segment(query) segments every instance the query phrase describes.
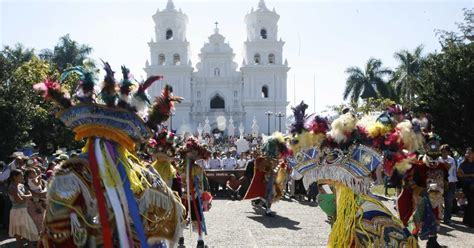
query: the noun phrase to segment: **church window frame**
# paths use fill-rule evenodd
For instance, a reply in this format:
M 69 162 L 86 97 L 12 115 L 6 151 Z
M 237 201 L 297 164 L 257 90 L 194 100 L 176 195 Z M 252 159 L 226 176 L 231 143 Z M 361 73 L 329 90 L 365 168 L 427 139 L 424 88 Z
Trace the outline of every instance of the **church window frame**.
M 215 94 L 210 100 L 210 109 L 213 110 L 218 110 L 225 109 L 225 100 L 221 95 L 217 94 Z
M 260 38 L 264 40 L 268 39 L 268 33 L 266 29 L 267 28 L 261 28 L 260 33 Z
M 165 33 L 165 39 L 168 40 L 173 40 L 174 34 L 173 35 L 173 30 L 170 28 L 168 28 Z
M 269 98 L 269 87 L 267 85 L 263 85 L 261 89 L 261 94 L 262 98 Z
M 165 65 L 166 61 L 166 57 L 165 54 L 159 54 L 158 57 L 158 64 L 161 65 Z
M 275 64 L 275 55 L 272 53 L 271 52 L 268 56 L 268 63 L 271 64 Z
M 220 69 L 216 67 L 215 69 L 214 67 L 214 75 L 215 77 L 219 77 L 220 75 Z
M 180 55 L 177 53 L 176 52 L 173 56 L 173 65 L 180 65 L 181 61 L 180 59 Z
M 199 91 L 197 91 L 197 97 L 200 98 L 201 96 L 201 92 Z
M 238 97 L 238 91 L 234 91 L 234 97 Z
M 254 56 L 254 63 L 256 64 L 260 64 L 261 62 L 261 57 L 259 53 L 256 53 Z

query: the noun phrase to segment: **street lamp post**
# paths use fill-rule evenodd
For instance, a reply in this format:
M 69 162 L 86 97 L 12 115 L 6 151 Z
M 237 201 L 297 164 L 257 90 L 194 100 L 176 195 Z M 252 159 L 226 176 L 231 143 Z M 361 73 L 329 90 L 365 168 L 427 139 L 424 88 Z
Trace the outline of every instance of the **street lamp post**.
M 278 116 L 279 120 L 279 132 L 281 132 L 281 118 L 285 116 L 286 115 L 280 112 L 279 111 L 276 115 L 277 118 Z
M 265 112 L 265 115 L 267 115 L 268 124 L 267 129 L 267 135 L 270 135 L 270 116 L 274 114 L 272 113 L 274 112 L 269 111 Z

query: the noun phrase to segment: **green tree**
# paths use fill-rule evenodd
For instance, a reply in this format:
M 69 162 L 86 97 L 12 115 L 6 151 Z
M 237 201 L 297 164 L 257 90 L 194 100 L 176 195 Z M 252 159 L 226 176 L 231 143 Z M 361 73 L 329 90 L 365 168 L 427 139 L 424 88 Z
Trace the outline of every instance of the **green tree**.
M 50 68 L 41 62 L 36 56 L 32 55 L 30 61 L 22 63 L 17 59 L 30 56 L 29 51 L 16 51 L 16 56 L 11 56 L 10 50 L 7 46 L 0 54 L 0 59 L 2 63 L 8 65 L 7 76 L 2 77 L 0 91 L 0 124 L 1 135 L 0 152 L 0 159 L 3 159 L 17 148 L 24 146 L 32 141 L 29 134 L 33 127 L 31 121 L 35 114 L 36 105 L 39 101 L 39 97 L 34 94 L 31 89 L 33 80 L 43 80 L 48 74 Z M 13 68 L 19 65 L 19 67 Z
M 395 91 L 395 95 L 398 96 L 403 104 L 408 107 L 411 108 L 416 96 L 415 92 L 417 92 L 420 88 L 419 80 L 419 76 L 422 66 L 424 57 L 422 55 L 423 46 L 419 45 L 413 52 L 406 50 L 402 50 L 394 54 L 395 59 L 400 63 L 395 70 L 391 82 Z
M 474 121 L 474 90 L 473 86 L 474 78 L 474 44 L 472 41 L 472 28 L 469 35 L 465 27 L 473 27 L 474 22 L 473 13 L 473 9 L 465 11 L 465 23 L 458 25 L 461 33 L 445 32 L 440 35 L 440 42 L 443 48 L 441 52 L 428 55 L 420 72 L 420 80 L 419 84 L 423 86 L 417 93 L 418 97 L 416 106 L 418 111 L 431 114 L 435 130 L 442 138 L 443 142 L 447 143 L 456 148 L 461 149 L 474 145 L 474 133 L 472 129 Z
M 38 58 L 32 49 L 28 49 L 19 44 L 12 47 L 6 45 L 0 52 L 0 121 L 0 131 L 0 160 L 4 159 L 16 149 L 33 142 L 37 145 L 40 153 L 47 154 L 58 147 L 66 147 L 77 148 L 81 144 L 73 141 L 73 133 L 55 118 L 56 108 L 53 104 L 45 102 L 37 93 L 32 90 L 32 85 L 42 81 L 49 77 L 56 80 L 59 78 L 59 72 L 70 66 L 82 65 L 92 49 L 86 45 L 82 45 L 70 39 L 69 35 L 65 35 L 50 53 L 45 49 Z M 77 74 L 64 82 L 64 87 L 71 91 L 77 81 Z
M 365 99 L 370 98 L 387 98 L 391 96 L 390 85 L 383 78 L 391 74 L 391 70 L 382 66 L 381 60 L 373 58 L 371 58 L 366 62 L 365 70 L 358 67 L 352 67 L 348 68 L 345 72 L 349 75 L 346 81 L 346 86 L 343 95 L 344 100 L 349 98 L 353 102 L 358 102 L 359 98 Z
M 59 71 L 62 71 L 71 66 L 83 65 L 83 61 L 91 54 L 93 49 L 89 46 L 84 44 L 80 44 L 76 41 L 72 40 L 69 34 L 60 37 L 58 44 L 52 50 L 46 49 L 42 50 L 39 56 L 44 59 L 56 64 Z

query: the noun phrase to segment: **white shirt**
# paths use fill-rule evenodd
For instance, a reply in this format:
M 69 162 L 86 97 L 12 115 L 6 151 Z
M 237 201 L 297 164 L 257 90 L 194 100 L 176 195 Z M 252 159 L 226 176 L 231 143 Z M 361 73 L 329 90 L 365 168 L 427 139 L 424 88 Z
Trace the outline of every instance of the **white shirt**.
M 237 164 L 238 164 L 237 168 L 245 168 L 247 162 L 246 159 L 239 158 L 241 159 L 237 160 Z
M 220 159 L 218 158 L 212 158 L 211 160 L 210 158 L 208 165 L 209 163 L 209 168 L 212 169 L 220 169 L 222 167 L 222 163 Z
M 448 182 L 456 182 L 458 181 L 457 176 L 457 170 L 455 161 L 452 157 L 448 155 L 446 159 L 444 159 L 441 157 L 440 157 L 437 159 L 441 162 L 447 163 L 449 165 L 448 176 Z
M 235 158 L 231 157 L 229 158 L 227 158 L 223 159 L 222 166 L 223 164 L 223 169 L 229 170 L 234 169 L 235 169 L 236 163 L 236 162 Z

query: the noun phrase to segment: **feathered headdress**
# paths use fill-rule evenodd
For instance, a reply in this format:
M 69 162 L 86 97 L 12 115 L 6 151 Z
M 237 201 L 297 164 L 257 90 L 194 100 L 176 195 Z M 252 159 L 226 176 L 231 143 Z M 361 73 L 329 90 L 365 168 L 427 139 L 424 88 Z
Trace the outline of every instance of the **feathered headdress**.
M 114 107 L 116 103 L 117 98 L 118 98 L 116 86 L 116 81 L 114 75 L 115 72 L 112 69 L 109 63 L 107 62 L 102 61 L 104 65 L 104 69 L 106 73 L 103 83 L 103 87 L 100 94 L 101 98 L 105 104 L 109 107 Z
M 130 71 L 127 67 L 123 66 L 121 67 L 122 71 L 123 78 L 121 82 L 119 91 L 120 93 L 119 100 L 117 106 L 123 108 L 131 110 L 136 111 L 130 104 L 129 101 L 129 97 L 132 90 L 132 88 L 133 84 L 131 80 Z
M 275 158 L 285 158 L 292 155 L 292 151 L 291 150 L 288 146 L 284 137 L 282 133 L 276 132 L 271 136 L 263 143 L 262 148 L 263 155 L 268 157 Z
M 151 103 L 149 97 L 146 92 L 147 89 L 155 82 L 159 80 L 163 79 L 163 76 L 150 76 L 146 81 L 139 85 L 138 90 L 134 93 L 132 101 L 133 102 L 133 106 L 136 108 L 137 112 L 141 113 L 145 115 L 147 108 Z
M 295 121 L 294 122 L 291 126 L 290 132 L 293 134 L 300 134 L 304 131 L 305 127 L 304 127 L 306 115 L 305 116 L 305 112 L 308 107 L 309 106 L 302 101 L 300 104 L 294 107 L 292 107 L 292 109 L 294 116 Z
M 76 99 L 83 103 L 94 103 L 95 101 L 94 88 L 97 81 L 96 69 L 84 66 L 76 66 L 71 68 L 66 69 L 61 75 L 60 81 L 61 83 L 72 75 L 77 73 L 80 77 L 78 88 L 76 91 L 75 96 Z
M 171 112 L 174 108 L 174 102 L 180 102 L 184 99 L 181 97 L 173 96 L 172 91 L 172 86 L 166 85 L 162 92 L 161 96 L 157 97 L 153 106 L 149 114 L 147 124 L 150 129 L 155 129 L 157 125 L 167 120 L 171 114 Z
M 96 69 L 88 66 L 77 66 L 66 70 L 61 76 L 61 82 L 65 80 L 73 74 L 78 74 L 80 77 L 76 98 L 80 104 L 74 104 L 69 97 L 66 92 L 62 90 L 60 84 L 49 79 L 33 86 L 34 90 L 41 92 L 44 97 L 48 100 L 53 100 L 59 104 L 64 109 L 56 115 L 66 126 L 74 131 L 76 135 L 74 139 L 79 140 L 90 137 L 103 137 L 118 143 L 130 150 L 133 150 L 137 143 L 145 142 L 152 136 L 148 126 L 156 127 L 156 125 L 167 119 L 175 101 L 182 101 L 181 97 L 172 96 L 171 91 L 171 87 L 167 86 L 163 91 L 162 95 L 158 98 L 153 108 L 151 121 L 147 125 L 144 123 L 143 116 L 136 115 L 136 109 L 131 106 L 128 101 L 132 84 L 129 70 L 123 65 L 122 70 L 124 78 L 121 83 L 120 88 L 116 87 L 117 82 L 114 77 L 114 72 L 108 63 L 104 61 L 104 69 L 106 73 L 100 95 L 101 100 L 105 105 L 96 103 L 94 97 L 94 90 L 96 79 Z M 152 76 L 143 84 L 142 84 L 136 94 L 137 98 L 146 97 L 145 91 L 155 80 L 162 78 L 159 76 Z M 117 97 L 121 97 L 118 102 Z
M 161 129 L 159 133 L 155 134 L 157 135 L 149 141 L 149 145 L 152 149 L 154 153 L 159 152 L 165 153 L 169 156 L 174 156 L 176 151 L 175 146 L 175 134 L 165 129 Z
M 191 160 L 207 159 L 210 157 L 211 153 L 207 148 L 199 143 L 199 142 L 196 138 L 191 136 L 187 138 L 185 142 L 178 149 L 178 153 L 184 158 L 193 159 Z
M 72 106 L 71 100 L 68 94 L 64 91 L 59 83 L 52 80 L 48 78 L 43 82 L 33 85 L 33 89 L 38 92 L 42 93 L 42 95 L 47 101 L 52 100 L 64 108 L 68 108 Z

